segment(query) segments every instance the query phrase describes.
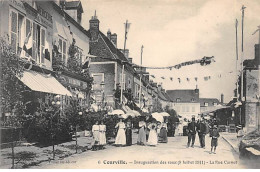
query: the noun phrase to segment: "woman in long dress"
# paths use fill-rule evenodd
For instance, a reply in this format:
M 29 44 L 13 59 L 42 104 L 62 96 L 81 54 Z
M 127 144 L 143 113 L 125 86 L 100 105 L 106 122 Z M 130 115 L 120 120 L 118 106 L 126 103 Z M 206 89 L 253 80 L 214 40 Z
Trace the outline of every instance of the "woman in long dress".
M 105 126 L 103 121 L 101 121 L 101 124 L 99 126 L 99 133 L 100 139 L 99 137 L 100 142 L 99 143 L 101 147 L 102 150 L 106 144 L 106 124 Z
M 118 128 L 117 137 L 116 135 L 115 145 L 120 146 L 124 146 L 126 145 L 126 141 L 125 128 L 126 128 L 124 123 L 121 118 L 119 123 L 116 123 L 118 124 L 114 127 L 117 128 Z
M 183 136 L 183 123 L 181 121 L 178 126 L 178 132 L 179 136 Z
M 150 130 L 148 139 L 148 143 L 147 144 L 151 146 L 156 146 L 158 143 L 158 139 L 156 129 L 157 127 L 155 123 L 151 123 L 148 127 Z
M 94 144 L 93 142 L 92 150 L 97 150 L 99 146 L 100 139 L 98 138 L 100 138 L 99 129 L 99 123 L 97 120 L 96 122 L 92 127 L 93 138 Z
M 160 128 L 159 141 L 161 143 L 167 143 L 168 142 L 167 133 L 167 124 L 166 123 L 162 123 L 161 130 Z
M 146 131 L 145 133 L 146 123 L 145 124 L 144 120 L 141 120 L 139 123 L 139 132 L 137 142 L 138 145 L 145 145 L 146 141 Z
M 132 123 L 130 119 L 129 118 L 126 124 L 126 144 L 127 146 L 131 146 L 132 144 Z

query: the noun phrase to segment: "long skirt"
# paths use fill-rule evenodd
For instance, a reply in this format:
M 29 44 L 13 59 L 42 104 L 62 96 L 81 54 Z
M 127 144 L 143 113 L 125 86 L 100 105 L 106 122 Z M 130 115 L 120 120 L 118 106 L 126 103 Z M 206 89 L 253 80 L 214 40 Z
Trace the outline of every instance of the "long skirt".
M 146 144 L 153 146 L 157 145 L 158 140 L 156 131 L 154 130 L 150 130 L 149 134 L 148 143 Z
M 94 145 L 99 145 L 100 140 L 100 136 L 99 131 L 94 131 L 93 133 L 94 141 Z
M 167 143 L 168 141 L 167 137 L 167 133 L 166 128 L 161 128 L 159 135 L 159 142 L 163 143 Z
M 137 144 L 144 145 L 146 142 L 146 133 L 144 128 L 143 127 L 139 129 L 138 139 L 137 140 Z
M 130 129 L 126 129 L 126 144 L 127 146 L 131 146 L 132 144 L 132 130 Z
M 100 132 L 99 138 L 100 136 L 99 141 L 100 139 L 99 144 L 102 145 L 106 145 L 106 133 L 104 132 Z
M 115 142 L 116 145 L 126 145 L 126 139 L 125 130 L 123 129 L 119 129 L 117 133 L 116 139 Z

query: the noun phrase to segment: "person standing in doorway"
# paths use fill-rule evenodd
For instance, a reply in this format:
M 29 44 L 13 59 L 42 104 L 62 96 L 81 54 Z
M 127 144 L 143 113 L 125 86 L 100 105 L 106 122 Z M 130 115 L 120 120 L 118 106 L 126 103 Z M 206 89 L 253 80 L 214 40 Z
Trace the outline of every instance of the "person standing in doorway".
M 189 123 L 187 128 L 188 132 L 188 139 L 187 148 L 189 148 L 190 146 L 190 142 L 192 141 L 191 147 L 193 148 L 194 148 L 195 139 L 196 135 L 196 126 L 195 117 L 193 114 L 192 119 L 193 120 Z
M 203 119 L 199 121 L 197 125 L 197 130 L 199 138 L 200 143 L 200 147 L 205 149 L 205 142 L 206 128 L 205 120 Z

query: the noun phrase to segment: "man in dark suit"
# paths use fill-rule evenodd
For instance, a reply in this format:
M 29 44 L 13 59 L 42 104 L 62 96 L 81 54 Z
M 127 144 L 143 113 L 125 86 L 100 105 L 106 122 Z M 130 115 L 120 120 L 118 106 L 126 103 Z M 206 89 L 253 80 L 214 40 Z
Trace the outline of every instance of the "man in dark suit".
M 205 142 L 206 128 L 205 120 L 203 118 L 202 120 L 198 121 L 197 128 L 197 130 L 199 138 L 201 148 L 204 148 L 205 150 Z
M 191 147 L 194 148 L 194 145 L 196 133 L 196 126 L 195 117 L 193 114 L 192 119 L 192 120 L 188 125 L 188 129 L 187 127 L 188 133 L 188 138 L 187 149 L 190 145 L 191 140 L 192 142 Z

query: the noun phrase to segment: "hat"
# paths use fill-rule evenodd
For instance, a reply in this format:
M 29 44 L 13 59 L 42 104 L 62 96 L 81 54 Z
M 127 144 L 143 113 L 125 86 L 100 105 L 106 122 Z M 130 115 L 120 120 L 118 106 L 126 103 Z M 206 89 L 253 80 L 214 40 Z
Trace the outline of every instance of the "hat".
M 238 125 L 237 128 L 242 128 L 242 125 Z
M 195 115 L 192 115 L 192 118 L 195 118 Z

